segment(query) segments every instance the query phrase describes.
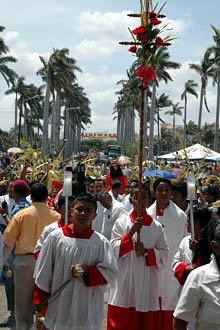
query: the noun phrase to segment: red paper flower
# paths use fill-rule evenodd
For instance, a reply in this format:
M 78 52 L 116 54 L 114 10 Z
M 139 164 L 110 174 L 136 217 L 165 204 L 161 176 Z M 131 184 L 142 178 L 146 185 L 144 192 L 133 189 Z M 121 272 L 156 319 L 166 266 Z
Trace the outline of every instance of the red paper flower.
M 139 34 L 143 34 L 144 32 L 145 34 L 146 28 L 145 26 L 141 26 L 137 28 L 133 30 L 132 29 L 132 33 L 136 35 Z
M 132 46 L 127 50 L 133 53 L 136 53 L 137 49 L 138 48 L 134 45 L 135 46 Z
M 157 25 L 161 23 L 161 21 L 157 19 L 157 17 L 156 13 L 152 12 L 148 13 L 150 14 L 150 20 L 153 25 Z
M 141 41 L 148 42 L 148 38 L 146 34 L 138 34 L 137 37 L 138 40 Z
M 148 82 L 151 81 L 156 81 L 156 76 L 155 71 L 153 67 L 149 67 L 139 66 L 134 74 L 136 76 L 140 77 L 142 81 L 143 85 L 144 88 L 148 88 Z
M 162 38 L 158 37 L 157 37 L 155 41 L 155 44 L 159 46 L 163 46 L 164 44 L 164 40 Z

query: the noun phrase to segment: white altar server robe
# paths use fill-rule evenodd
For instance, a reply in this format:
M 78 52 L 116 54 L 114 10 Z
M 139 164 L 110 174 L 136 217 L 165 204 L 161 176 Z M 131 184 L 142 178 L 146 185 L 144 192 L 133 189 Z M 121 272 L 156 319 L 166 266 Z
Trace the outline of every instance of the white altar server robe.
M 122 236 L 129 232 L 133 224 L 129 215 L 124 214 L 116 222 L 113 228 L 111 242 L 118 265 L 118 271 L 116 281 L 116 286 L 110 288 L 109 299 L 109 304 L 115 306 L 127 308 L 131 307 L 135 307 L 136 311 L 145 312 L 159 310 L 159 293 L 158 289 L 159 275 L 159 271 L 165 267 L 168 257 L 168 246 L 163 228 L 158 221 L 153 220 L 150 225 L 143 225 L 141 231 L 141 241 L 146 249 L 153 249 L 156 257 L 156 266 L 147 266 L 145 256 L 136 257 L 134 250 L 120 257 L 119 256 L 121 241 Z M 133 247 L 137 239 L 136 234 L 132 238 Z
M 178 300 L 179 292 L 179 284 L 177 280 L 173 275 L 172 270 L 172 264 L 173 258 L 178 249 L 181 240 L 185 237 L 187 233 L 185 223 L 186 225 L 186 215 L 176 204 L 171 201 L 170 200 L 169 205 L 164 211 L 163 216 L 158 216 L 157 213 L 156 200 L 154 204 L 149 207 L 147 211 L 149 215 L 158 220 L 164 227 L 165 232 L 169 246 L 169 255 L 168 262 L 166 266 L 160 273 L 160 281 L 161 285 L 160 290 L 160 296 L 162 299 L 161 309 L 165 311 L 174 310 Z
M 71 276 L 71 266 L 75 264 L 81 264 L 89 266 L 96 266 L 96 267 L 108 283 L 113 284 L 117 268 L 116 263 L 111 246 L 107 239 L 102 235 L 94 231 L 92 235 L 89 239 L 81 239 L 65 236 L 62 229 L 57 229 L 51 233 L 42 249 L 36 264 L 35 273 L 35 283 L 40 289 L 53 295 Z M 105 285 L 94 287 L 87 287 L 84 283 L 82 279 L 73 279 L 54 297 L 49 300 L 48 309 L 45 318 L 45 327 L 51 330 L 97 330 L 101 329 L 104 300 L 104 291 Z

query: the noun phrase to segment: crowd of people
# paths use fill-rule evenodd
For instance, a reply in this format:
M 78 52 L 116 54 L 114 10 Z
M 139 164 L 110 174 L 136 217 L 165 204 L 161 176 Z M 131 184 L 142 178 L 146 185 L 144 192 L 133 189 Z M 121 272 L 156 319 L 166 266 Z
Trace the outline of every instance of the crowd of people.
M 8 190 L 0 195 L 0 256 L 2 272 L 2 284 L 4 285 L 8 311 L 7 319 L 1 321 L 0 326 L 20 330 L 40 329 L 45 330 L 100 330 L 103 325 L 104 306 L 107 305 L 107 330 L 164 330 L 201 329 L 212 330 L 220 329 L 220 210 L 218 166 L 203 165 L 203 174 L 198 178 L 197 196 L 191 213 L 187 197 L 187 185 L 183 175 L 185 169 L 177 164 L 169 169 L 179 171 L 177 179 L 173 181 L 165 178 L 154 178 L 144 177 L 141 185 L 131 169 L 126 168 L 127 177 L 123 168 L 116 162 L 112 162 L 106 175 L 94 177 L 67 166 L 66 170 L 73 172 L 72 195 L 68 199 L 68 223 L 65 218 L 66 199 L 63 195 L 63 180 L 53 180 L 47 186 L 45 173 L 40 168 L 34 180 L 30 180 L 30 165 L 25 165 L 16 177 L 10 178 L 5 172 L 3 181 Z M 194 236 L 191 235 L 191 224 L 190 217 L 193 211 Z

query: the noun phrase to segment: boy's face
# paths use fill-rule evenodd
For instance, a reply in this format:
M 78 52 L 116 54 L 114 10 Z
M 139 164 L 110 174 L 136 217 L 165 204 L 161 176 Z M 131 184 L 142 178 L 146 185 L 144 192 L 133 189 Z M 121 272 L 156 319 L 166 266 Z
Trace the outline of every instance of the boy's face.
M 85 201 L 76 201 L 72 209 L 72 222 L 78 227 L 82 229 L 83 228 L 85 229 L 91 226 L 93 220 L 95 219 L 96 215 L 96 211 L 94 206 L 92 203 Z
M 168 204 L 171 197 L 171 190 L 170 185 L 164 182 L 159 182 L 161 183 L 157 186 L 155 194 L 156 194 L 156 199 L 158 203 L 164 204 L 165 207 Z
M 102 181 L 95 181 L 95 189 L 97 194 L 100 192 L 104 190 L 104 185 Z
M 181 208 L 183 204 L 184 200 L 183 195 L 178 191 L 173 190 L 172 193 L 172 194 L 171 198 L 174 203 Z

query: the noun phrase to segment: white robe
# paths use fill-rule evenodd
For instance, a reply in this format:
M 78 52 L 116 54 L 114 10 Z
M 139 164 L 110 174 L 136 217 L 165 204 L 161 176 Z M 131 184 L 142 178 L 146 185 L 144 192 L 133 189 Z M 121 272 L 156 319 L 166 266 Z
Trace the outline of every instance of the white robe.
M 122 215 L 116 222 L 113 228 L 111 244 L 118 262 L 117 285 L 110 288 L 109 299 L 108 303 L 115 306 L 127 308 L 131 307 L 135 307 L 136 311 L 145 312 L 159 310 L 159 293 L 158 289 L 159 275 L 158 269 L 164 268 L 168 258 L 168 247 L 163 228 L 158 221 L 153 220 L 150 226 L 142 225 L 141 234 L 141 241 L 146 249 L 153 248 L 156 256 L 157 266 L 147 266 L 145 256 L 137 257 L 133 250 L 124 255 L 119 257 L 121 238 L 124 234 L 128 233 L 133 224 L 132 223 L 129 215 Z M 132 239 L 133 246 L 137 239 L 135 234 Z
M 100 233 L 101 233 L 103 222 L 103 215 L 104 211 L 104 207 L 98 200 L 97 205 L 97 213 L 96 217 L 93 221 L 92 225 L 92 229 Z
M 133 206 L 130 202 L 130 194 L 126 195 L 122 202 L 124 208 L 127 213 L 129 213 L 133 210 Z
M 52 223 L 51 224 L 46 226 L 43 231 L 40 237 L 37 242 L 36 246 L 35 247 L 34 253 L 40 252 L 41 249 L 46 240 L 50 233 L 56 229 L 60 228 L 59 227 L 59 225 L 57 221 Z
M 191 237 L 191 235 L 187 235 L 189 236 L 184 237 L 180 243 L 178 250 L 174 256 L 173 258 L 172 267 L 174 274 L 176 269 L 181 263 L 187 264 L 190 264 L 192 261 L 192 250 L 190 250 L 189 245 L 189 241 Z
M 71 266 L 75 264 L 81 264 L 89 266 L 96 266 L 107 282 L 113 284 L 117 268 L 116 263 L 111 246 L 107 239 L 97 232 L 93 233 L 90 239 L 80 239 L 64 236 L 62 229 L 57 229 L 51 233 L 41 251 L 36 264 L 35 273 L 35 283 L 40 289 L 53 295 L 71 276 Z M 87 287 L 84 283 L 82 279 L 73 279 L 57 295 L 49 301 L 48 309 L 45 318 L 45 327 L 51 330 L 97 330 L 101 329 L 103 310 L 103 306 L 104 286 L 91 287 Z
M 149 215 L 157 219 L 164 227 L 165 232 L 169 246 L 169 255 L 168 262 L 165 268 L 160 273 L 161 281 L 160 296 L 162 299 L 162 310 L 167 311 L 174 310 L 178 300 L 179 286 L 177 279 L 173 276 L 172 269 L 172 264 L 173 258 L 178 249 L 180 243 L 183 238 L 187 235 L 186 228 L 186 216 L 184 212 L 174 203 L 170 201 L 169 205 L 164 211 L 164 216 L 157 216 L 156 207 L 156 200 L 155 203 L 149 207 L 147 211 Z
M 110 209 L 104 208 L 103 215 L 103 220 L 101 232 L 109 241 L 111 239 L 112 229 L 116 221 L 120 216 L 123 213 L 125 213 L 122 203 L 119 202 L 115 200 L 112 200 L 112 206 Z

